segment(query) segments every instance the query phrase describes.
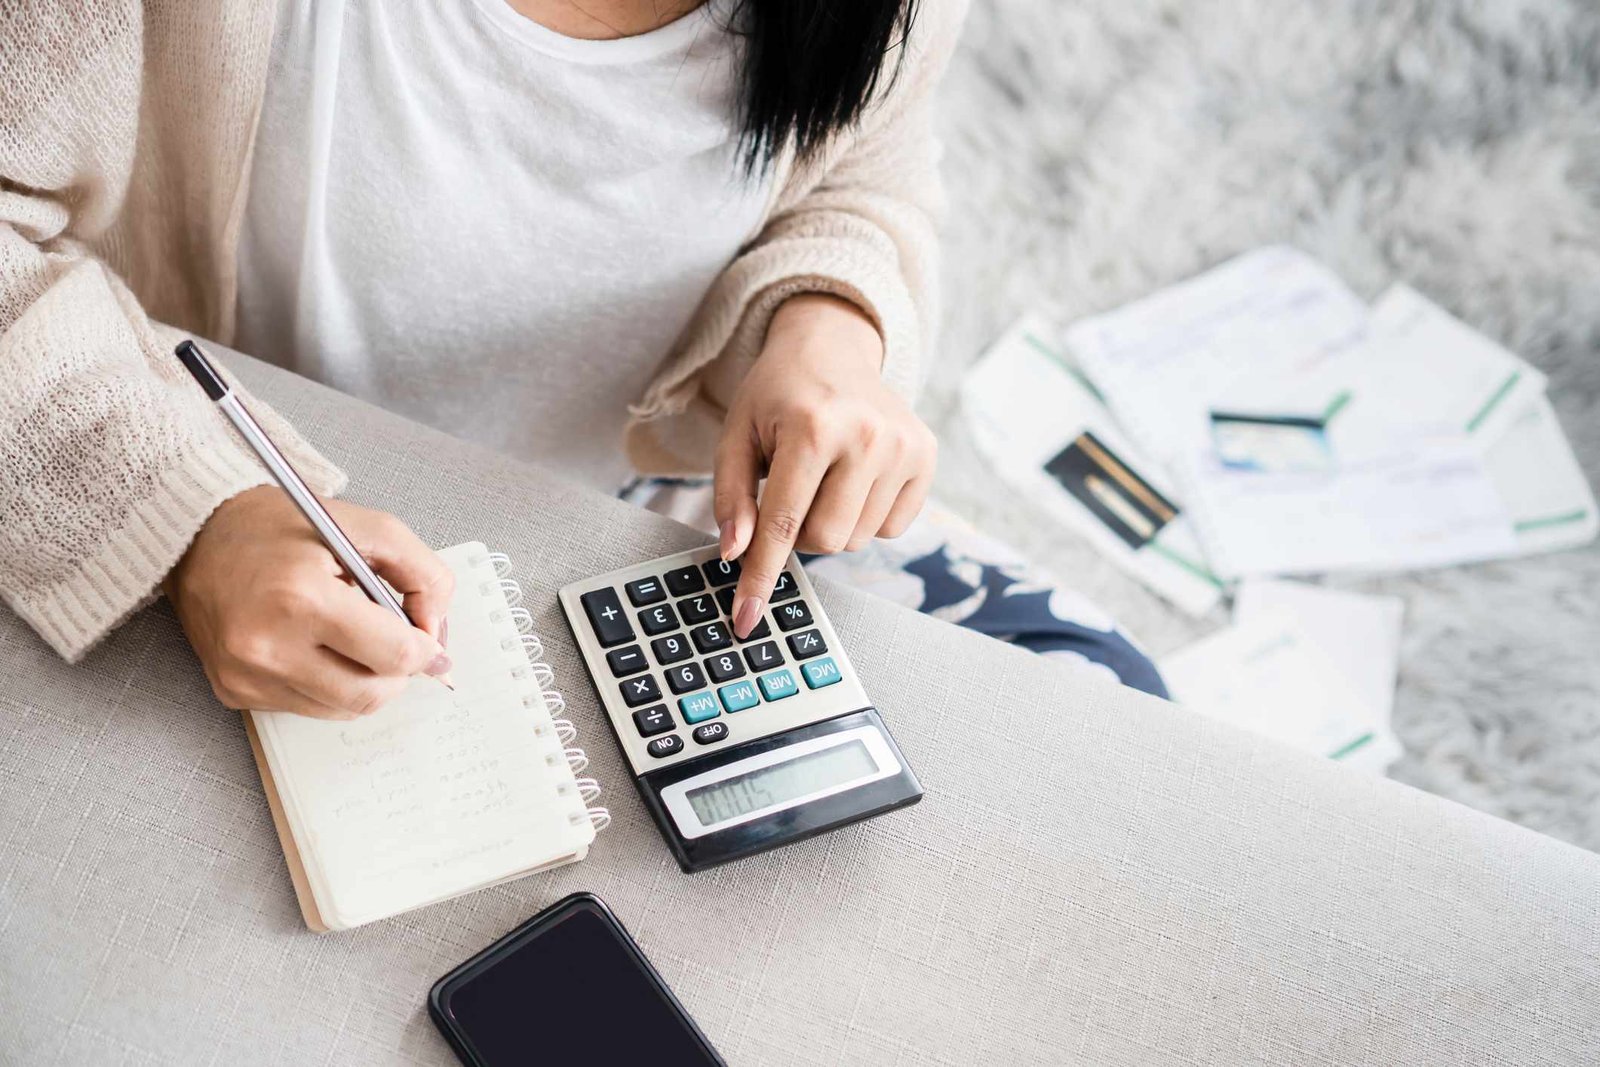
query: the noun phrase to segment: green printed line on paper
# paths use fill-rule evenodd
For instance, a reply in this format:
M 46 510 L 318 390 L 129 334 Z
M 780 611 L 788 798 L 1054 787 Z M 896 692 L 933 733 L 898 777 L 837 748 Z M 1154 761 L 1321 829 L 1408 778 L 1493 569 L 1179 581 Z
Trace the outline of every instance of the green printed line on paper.
M 1366 745 L 1375 739 L 1375 735 L 1369 732 L 1353 740 L 1330 754 L 1328 758 L 1334 760 L 1341 759 Z
M 1105 398 L 1080 370 L 1053 348 L 1037 338 L 1031 332 L 1023 331 L 1023 337 L 1031 346 L 1051 360 L 1072 377 L 1096 399 L 1103 403 Z
M 1588 509 L 1580 509 L 1571 512 L 1515 522 L 1513 526 L 1514 531 L 1518 533 L 1526 532 L 1531 530 L 1567 524 L 1580 521 L 1588 516 Z
M 1334 396 L 1320 418 L 1324 425 L 1330 421 L 1349 404 L 1353 397 L 1353 393 L 1347 389 Z
M 1151 550 L 1219 589 L 1223 588 L 1224 583 L 1215 575 L 1202 565 L 1183 556 L 1155 540 L 1151 540 L 1145 545 Z
M 1465 428 L 1468 433 L 1474 433 L 1514 387 L 1520 379 L 1521 371 L 1514 371 L 1499 387 L 1495 392 L 1469 421 Z

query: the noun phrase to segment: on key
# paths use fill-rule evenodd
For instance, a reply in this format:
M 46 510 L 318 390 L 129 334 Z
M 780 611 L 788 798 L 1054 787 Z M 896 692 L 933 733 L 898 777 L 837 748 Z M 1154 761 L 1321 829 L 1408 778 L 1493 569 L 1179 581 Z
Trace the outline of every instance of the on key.
M 635 635 L 614 588 L 608 587 L 582 594 L 580 600 L 590 623 L 601 646 L 607 648 L 633 640 Z

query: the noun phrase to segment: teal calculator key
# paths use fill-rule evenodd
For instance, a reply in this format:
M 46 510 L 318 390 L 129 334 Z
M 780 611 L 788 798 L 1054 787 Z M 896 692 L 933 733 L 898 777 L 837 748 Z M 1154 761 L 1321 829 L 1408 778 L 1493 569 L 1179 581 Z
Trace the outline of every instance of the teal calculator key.
M 715 699 L 709 691 L 704 691 L 679 698 L 680 711 L 686 723 L 693 724 L 715 717 L 720 713 Z
M 783 669 L 761 676 L 757 680 L 763 695 L 767 701 L 775 701 L 795 694 L 798 690 L 797 684 L 789 670 Z
M 760 702 L 754 684 L 746 680 L 720 687 L 717 691 L 723 706 L 730 714 L 756 706 Z
M 841 680 L 842 676 L 838 667 L 831 657 L 803 663 L 800 668 L 808 687 L 812 689 L 818 689 L 835 683 Z

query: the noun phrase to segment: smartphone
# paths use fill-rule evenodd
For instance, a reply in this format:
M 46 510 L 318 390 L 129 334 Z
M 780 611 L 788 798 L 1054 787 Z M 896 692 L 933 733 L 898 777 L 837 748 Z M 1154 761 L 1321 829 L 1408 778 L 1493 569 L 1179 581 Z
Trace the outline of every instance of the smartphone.
M 429 994 L 430 1015 L 461 1061 L 469 1067 L 581 1063 L 647 1063 L 654 1067 L 727 1067 L 724 1062 L 611 911 L 592 893 L 576 893 L 557 902 L 439 980 Z

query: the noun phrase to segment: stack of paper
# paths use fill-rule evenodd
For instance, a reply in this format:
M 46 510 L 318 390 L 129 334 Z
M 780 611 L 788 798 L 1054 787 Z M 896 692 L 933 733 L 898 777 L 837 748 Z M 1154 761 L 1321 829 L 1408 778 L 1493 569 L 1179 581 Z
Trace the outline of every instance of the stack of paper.
M 1231 626 L 1163 659 L 1159 666 L 1175 700 L 1195 711 L 1265 735 L 1297 748 L 1381 774 L 1403 751 L 1391 728 L 1403 604 L 1395 597 L 1373 597 L 1283 581 L 1249 580 L 1240 585 Z
M 963 381 L 962 400 L 976 441 L 1003 480 L 1079 532 L 1113 561 L 1186 612 L 1204 614 L 1240 579 L 1233 625 L 1160 664 L 1177 698 L 1203 711 L 1307 749 L 1381 769 L 1400 752 L 1389 727 L 1399 633 L 1400 604 L 1261 579 L 1277 575 L 1426 568 L 1574 547 L 1600 533 L 1600 510 L 1545 395 L 1546 379 L 1538 370 L 1403 285 L 1395 285 L 1370 309 L 1329 270 L 1290 247 L 1265 247 L 1184 283 L 1073 325 L 1059 338 L 1042 318 L 1026 317 L 998 341 Z
M 1543 374 L 1404 286 L 1396 285 L 1369 311 L 1329 271 L 1292 249 L 1273 247 L 1248 254 L 1173 289 L 1073 326 L 1065 336 L 1073 355 L 1131 435 L 1166 465 L 1206 553 L 1209 569 L 1220 578 L 1349 570 L 1386 571 L 1478 561 L 1583 544 L 1600 529 L 1594 497 L 1548 407 Z
M 1042 320 L 1032 316 L 1017 323 L 995 344 L 962 383 L 962 401 L 975 441 L 1006 483 L 1084 537 L 1115 563 L 1184 611 L 1202 615 L 1220 600 L 1223 584 L 1210 572 L 1186 515 L 1174 501 L 1169 477 L 1128 440 L 1096 393 L 1048 339 L 1052 333 Z

